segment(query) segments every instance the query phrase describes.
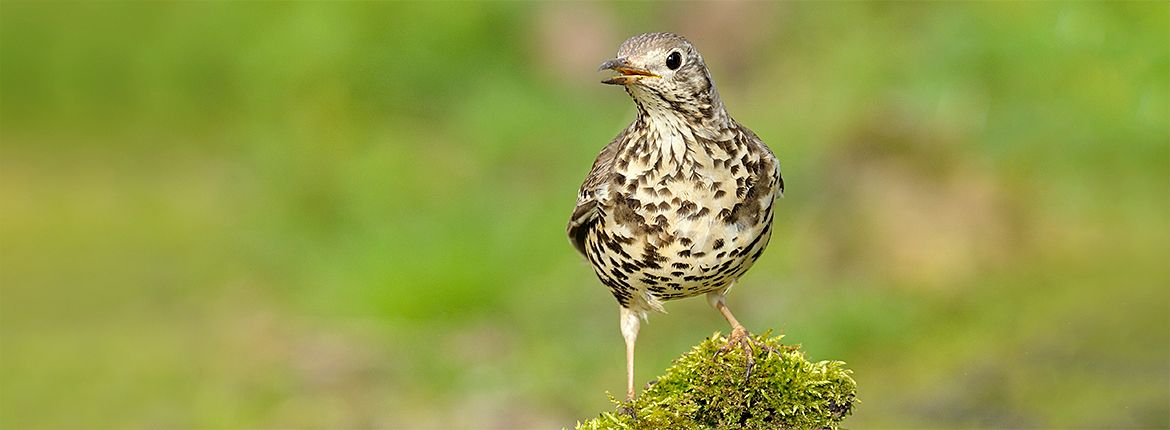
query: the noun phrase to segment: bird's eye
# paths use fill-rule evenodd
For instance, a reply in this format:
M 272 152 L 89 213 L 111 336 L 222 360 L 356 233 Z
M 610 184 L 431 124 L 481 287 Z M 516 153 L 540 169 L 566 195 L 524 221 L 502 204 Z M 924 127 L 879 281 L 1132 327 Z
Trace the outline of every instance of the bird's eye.
M 681 66 L 682 62 L 682 58 L 681 54 L 677 51 L 672 51 L 668 56 L 666 60 L 666 65 L 669 69 L 673 70 L 677 70 Z

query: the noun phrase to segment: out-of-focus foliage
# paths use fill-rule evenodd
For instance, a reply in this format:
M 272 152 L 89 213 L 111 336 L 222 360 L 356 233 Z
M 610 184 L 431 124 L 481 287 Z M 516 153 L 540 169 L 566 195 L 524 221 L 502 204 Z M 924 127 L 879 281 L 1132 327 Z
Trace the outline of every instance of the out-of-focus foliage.
M 674 363 L 632 402 L 614 401 L 617 411 L 603 413 L 596 418 L 577 425 L 576 429 L 724 429 L 729 428 L 752 429 L 837 429 L 852 410 L 856 397 L 856 384 L 842 361 L 809 362 L 798 348 L 780 344 L 781 337 L 753 336 L 750 354 L 738 343 L 728 343 L 728 339 L 716 333 L 678 358 Z
M 577 187 L 596 154 L 633 116 L 633 105 L 619 88 L 601 85 L 595 69 L 628 35 L 665 29 L 686 35 L 701 49 L 732 115 L 767 141 L 781 158 L 788 188 L 778 207 L 773 245 L 730 295 L 730 304 L 749 329 L 776 328 L 815 360 L 846 360 L 860 388 L 851 427 L 1170 427 L 1170 264 L 1169 8 L 1165 2 L 765 3 L 38 2 L 0 1 L 0 428 L 559 428 L 608 408 L 605 391 L 621 392 L 625 371 L 615 303 L 563 236 Z M 726 325 L 701 299 L 672 302 L 639 336 L 637 379 L 644 382 L 705 334 Z

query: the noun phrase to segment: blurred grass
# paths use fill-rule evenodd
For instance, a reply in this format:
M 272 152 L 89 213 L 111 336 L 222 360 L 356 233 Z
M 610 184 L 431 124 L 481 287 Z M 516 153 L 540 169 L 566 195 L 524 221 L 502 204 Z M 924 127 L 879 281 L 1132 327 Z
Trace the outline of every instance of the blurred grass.
M 1169 427 L 1170 423 L 1170 268 L 1170 157 L 1167 4 L 1082 2 L 689 4 L 0 2 L 0 426 L 7 428 L 131 427 L 418 427 L 527 428 L 564 426 L 609 406 L 603 393 L 620 389 L 624 369 L 613 301 L 568 245 L 562 233 L 578 184 L 600 147 L 632 118 L 633 106 L 619 90 L 598 85 L 593 69 L 628 35 L 663 28 L 686 34 L 703 51 L 731 113 L 765 139 L 782 158 L 788 187 L 771 248 L 730 299 L 749 329 L 777 328 L 814 358 L 849 361 L 863 399 L 849 423 L 855 427 Z M 657 373 L 675 356 L 724 323 L 702 300 L 688 300 L 655 317 L 639 342 L 639 381 Z

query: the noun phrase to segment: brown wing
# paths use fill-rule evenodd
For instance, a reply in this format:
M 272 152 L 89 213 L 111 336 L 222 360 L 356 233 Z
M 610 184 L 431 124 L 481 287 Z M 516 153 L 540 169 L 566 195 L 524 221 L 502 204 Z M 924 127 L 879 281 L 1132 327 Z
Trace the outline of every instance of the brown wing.
M 567 229 L 568 236 L 577 250 L 585 256 L 585 241 L 587 233 L 596 223 L 600 214 L 599 206 L 608 194 L 608 180 L 619 148 L 629 129 L 623 131 L 600 152 L 579 191 L 576 205 L 572 213 Z
M 784 183 L 781 172 L 780 163 L 778 159 L 767 145 L 751 130 L 735 121 L 735 124 L 742 134 L 743 139 L 750 145 L 754 145 L 769 156 L 773 172 L 766 172 L 771 174 L 776 182 L 777 188 L 774 196 L 782 198 L 784 190 Z

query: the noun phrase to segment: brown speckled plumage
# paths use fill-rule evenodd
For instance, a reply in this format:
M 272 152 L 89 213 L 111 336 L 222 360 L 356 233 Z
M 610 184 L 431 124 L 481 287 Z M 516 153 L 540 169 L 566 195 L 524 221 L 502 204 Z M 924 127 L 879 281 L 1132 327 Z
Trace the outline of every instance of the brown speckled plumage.
M 637 118 L 602 150 L 580 189 L 567 234 L 617 300 L 622 310 L 622 330 L 627 340 L 630 375 L 628 396 L 632 397 L 632 352 L 640 318 L 650 310 L 662 310 L 662 301 L 705 294 L 737 330 L 744 330 L 726 309 L 723 297 L 728 288 L 753 265 L 770 241 L 774 199 L 784 191 L 777 157 L 754 133 L 736 122 L 727 114 L 701 56 L 686 39 L 670 33 L 649 33 L 629 38 L 619 49 L 618 57 L 601 65 L 620 74 L 604 82 L 624 85 L 637 106 Z

